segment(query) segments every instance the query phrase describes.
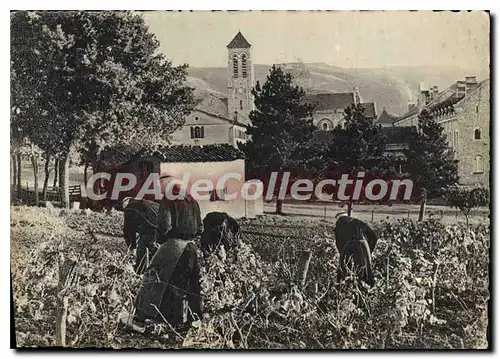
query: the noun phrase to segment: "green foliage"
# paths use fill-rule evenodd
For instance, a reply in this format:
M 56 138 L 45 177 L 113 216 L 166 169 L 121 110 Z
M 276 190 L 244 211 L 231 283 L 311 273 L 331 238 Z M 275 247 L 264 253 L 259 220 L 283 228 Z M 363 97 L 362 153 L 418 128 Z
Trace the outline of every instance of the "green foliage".
M 454 159 L 454 155 L 452 149 L 447 145 L 446 136 L 443 132 L 443 127 L 425 110 L 419 115 L 418 128 L 415 134 L 410 140 L 409 144 L 409 148 L 405 153 L 407 160 L 407 168 L 414 183 L 415 187 L 420 189 L 425 188 L 430 198 L 434 198 L 444 194 L 447 188 L 452 185 L 458 183 L 458 161 Z
M 292 74 L 284 73 L 280 67 L 273 66 L 264 85 L 257 87 L 251 91 L 255 99 L 256 110 L 252 111 L 249 116 L 252 124 L 248 131 L 251 140 L 241 148 L 245 151 L 248 171 L 253 174 L 268 174 L 274 171 L 280 172 L 287 171 L 293 172 L 301 169 L 307 160 L 304 153 L 315 129 L 311 119 L 313 107 L 309 104 L 303 102 L 305 91 L 294 84 Z
M 484 188 L 475 188 L 471 190 L 457 188 L 453 188 L 448 191 L 446 195 L 449 206 L 453 208 L 457 208 L 466 216 L 468 224 L 469 215 L 472 209 L 478 207 L 483 206 L 487 206 L 489 202 L 489 191 Z

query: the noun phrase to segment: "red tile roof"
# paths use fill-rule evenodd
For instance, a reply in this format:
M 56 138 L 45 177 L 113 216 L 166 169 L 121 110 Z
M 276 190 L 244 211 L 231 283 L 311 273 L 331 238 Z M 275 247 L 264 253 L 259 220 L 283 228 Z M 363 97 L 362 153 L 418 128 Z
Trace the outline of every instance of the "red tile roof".
M 250 44 L 241 33 L 242 32 L 238 32 L 231 42 L 227 45 L 227 48 L 250 48 L 251 46 Z

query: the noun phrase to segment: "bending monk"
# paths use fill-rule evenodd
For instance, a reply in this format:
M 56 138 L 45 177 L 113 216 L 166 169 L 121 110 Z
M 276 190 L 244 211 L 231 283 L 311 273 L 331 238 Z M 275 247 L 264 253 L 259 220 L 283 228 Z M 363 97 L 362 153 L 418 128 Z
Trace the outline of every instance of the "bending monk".
M 340 258 L 339 269 L 337 278 L 337 282 L 339 282 L 347 276 L 349 268 L 357 274 L 359 280 L 366 282 L 370 286 L 374 286 L 374 278 L 372 270 L 371 253 L 368 241 L 367 240 L 362 229 L 358 228 L 354 237 L 349 238 L 347 242 L 340 251 Z
M 158 217 L 158 225 L 155 237 L 155 242 L 160 245 L 144 273 L 143 283 L 135 302 L 136 311 L 135 316 L 136 326 L 148 319 L 160 322 L 166 320 L 172 324 L 186 322 L 192 314 L 201 315 L 201 301 L 199 283 L 199 272 L 197 252 L 197 248 L 192 239 L 201 234 L 203 229 L 199 204 L 187 194 L 185 199 L 171 200 L 164 200 L 160 205 Z M 138 247 L 150 245 L 139 242 Z
M 240 226 L 236 220 L 224 212 L 210 212 L 204 218 L 203 223 L 204 231 L 201 240 L 201 248 L 205 251 L 211 251 L 218 247 L 221 243 L 225 248 L 227 250 L 239 244 Z
M 125 242 L 130 249 L 136 249 L 137 246 L 138 236 L 153 236 L 157 226 L 157 219 L 159 208 L 159 203 L 145 199 L 139 200 L 131 197 L 127 197 L 123 201 L 122 207 L 124 212 L 124 225 L 123 229 Z

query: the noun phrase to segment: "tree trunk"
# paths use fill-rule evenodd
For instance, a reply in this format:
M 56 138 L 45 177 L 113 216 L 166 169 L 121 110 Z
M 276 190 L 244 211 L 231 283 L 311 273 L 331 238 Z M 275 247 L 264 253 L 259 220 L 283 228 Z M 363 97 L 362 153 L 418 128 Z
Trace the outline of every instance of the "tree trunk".
M 36 154 L 32 154 L 31 156 L 31 160 L 33 169 L 34 179 L 34 186 L 35 202 L 35 206 L 37 206 L 39 205 L 39 201 L 38 182 L 38 157 Z
M 469 226 L 469 214 L 467 213 L 465 213 L 466 221 L 466 225 L 468 229 Z
M 426 205 L 426 199 L 423 199 L 421 202 L 420 208 L 418 222 L 419 220 L 419 222 L 424 220 L 424 217 Z
M 18 153 L 17 156 L 17 194 L 19 198 L 21 196 L 22 186 L 21 181 L 21 177 L 22 159 L 21 154 Z
M 84 184 L 85 188 L 87 186 L 88 176 L 88 168 L 89 164 L 88 160 L 85 161 L 84 172 Z
M 13 197 L 15 196 L 16 187 L 17 183 L 17 160 L 15 155 L 12 155 L 12 182 L 11 189 Z
M 46 201 L 47 199 L 47 192 L 48 184 L 50 173 L 49 169 L 50 159 L 50 155 L 47 154 L 44 167 L 44 174 L 45 174 L 43 186 L 43 200 Z
M 276 214 L 282 214 L 282 210 L 283 200 L 277 199 L 276 202 Z
M 61 204 L 62 208 L 69 209 L 70 204 L 69 201 L 69 187 L 68 189 L 69 181 L 69 159 L 70 161 L 69 153 L 65 153 L 67 154 L 62 155 L 58 162 L 59 162 L 59 191 L 61 200 Z
M 352 215 L 353 204 L 352 201 L 348 201 L 347 206 L 347 216 L 349 217 L 353 216 Z
M 57 158 L 55 158 L 54 163 L 54 175 L 53 186 L 51 187 L 55 188 L 57 186 L 59 174 L 59 159 Z

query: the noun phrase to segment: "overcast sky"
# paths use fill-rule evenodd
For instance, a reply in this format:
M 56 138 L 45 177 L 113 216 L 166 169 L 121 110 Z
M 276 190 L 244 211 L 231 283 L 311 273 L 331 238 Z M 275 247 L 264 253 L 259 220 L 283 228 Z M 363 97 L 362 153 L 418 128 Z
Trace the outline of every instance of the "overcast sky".
M 487 13 L 417 12 L 310 12 L 306 11 L 288 12 L 151 12 L 144 15 L 150 30 L 156 34 L 161 44 L 161 49 L 175 64 L 186 63 L 194 67 L 227 66 L 226 46 L 239 29 L 252 45 L 252 56 L 255 64 L 267 64 L 298 61 L 309 62 L 321 62 L 346 68 L 379 68 L 397 66 L 420 66 L 433 65 L 458 67 L 466 69 L 487 69 L 489 65 L 489 20 Z

